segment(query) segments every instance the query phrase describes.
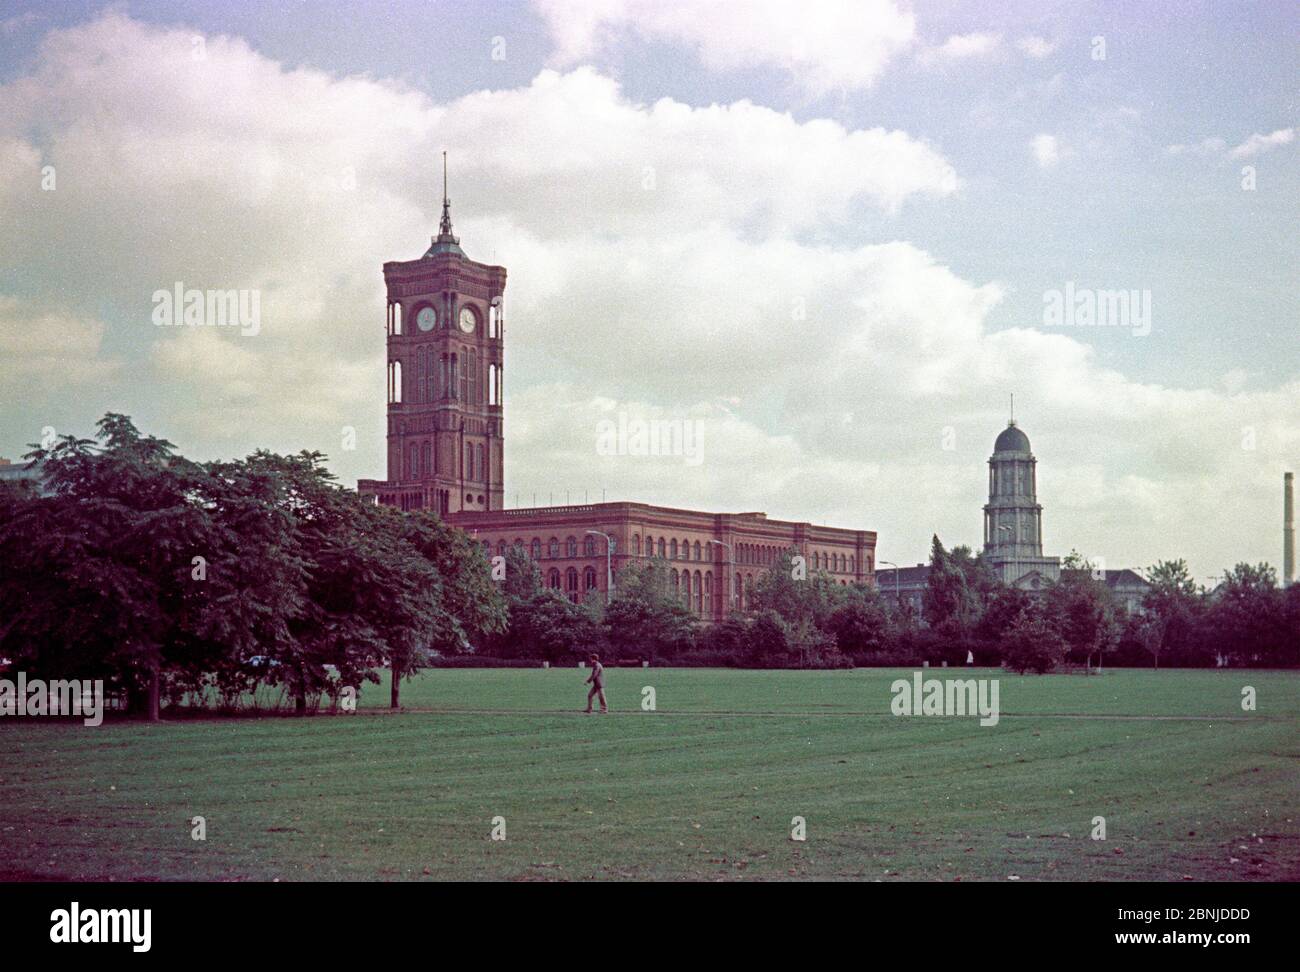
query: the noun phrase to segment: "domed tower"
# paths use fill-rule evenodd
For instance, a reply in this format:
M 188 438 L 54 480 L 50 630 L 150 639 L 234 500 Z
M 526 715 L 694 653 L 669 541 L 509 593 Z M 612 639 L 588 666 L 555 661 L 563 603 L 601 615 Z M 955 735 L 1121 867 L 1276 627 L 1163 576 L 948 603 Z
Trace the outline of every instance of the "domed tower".
M 996 439 L 993 453 L 989 461 L 989 501 L 984 508 L 984 550 L 986 558 L 999 574 L 1004 583 L 1034 589 L 1045 579 L 1056 579 L 1059 575 L 1059 558 L 1044 558 L 1042 550 L 1042 506 L 1037 502 L 1036 460 L 1031 451 L 1028 438 L 1012 418 Z

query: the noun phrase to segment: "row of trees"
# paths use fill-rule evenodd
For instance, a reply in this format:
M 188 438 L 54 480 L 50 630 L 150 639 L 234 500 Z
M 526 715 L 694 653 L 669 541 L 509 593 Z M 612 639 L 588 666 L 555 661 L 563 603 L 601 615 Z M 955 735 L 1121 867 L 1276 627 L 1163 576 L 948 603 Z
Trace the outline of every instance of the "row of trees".
M 317 452 L 286 456 L 260 451 L 241 461 L 196 464 L 179 455 L 170 442 L 141 434 L 126 415 L 108 414 L 99 422 L 97 441 L 67 437 L 26 457 L 42 463 L 45 495 L 25 483 L 0 489 L 0 653 L 15 668 L 49 678 L 101 679 L 126 696 L 132 709 L 158 719 L 163 695 L 214 694 L 233 703 L 260 684 L 280 685 L 302 713 L 321 697 L 378 680 L 377 668 L 393 668 L 392 702 L 396 706 L 401 678 L 424 664 L 431 652 L 460 652 L 505 626 L 505 605 L 476 546 L 428 512 L 408 514 L 360 503 L 354 493 L 336 486 Z
M 629 566 L 620 573 L 611 602 L 574 605 L 559 592 L 543 588 L 537 566 L 519 549 L 507 552 L 507 627 L 483 649 L 496 656 L 564 662 L 595 648 L 615 658 L 753 667 L 941 664 L 1002 664 L 1019 671 L 1048 671 L 1070 663 L 1089 669 L 1104 664 L 1202 666 L 1218 665 L 1285 667 L 1300 664 L 1300 585 L 1280 590 L 1271 567 L 1241 564 L 1229 572 L 1213 594 L 1194 584 L 1184 561 L 1159 562 L 1148 573 L 1149 591 L 1139 612 L 1128 614 L 1086 560 L 1074 553 L 1065 560 L 1060 579 L 1047 582 L 1036 595 L 1001 583 L 982 557 L 961 546 L 949 552 L 936 537 L 920 613 L 873 586 L 842 586 L 823 574 L 796 571 L 790 554 L 757 581 L 748 609 L 712 626 L 699 626 L 671 589 L 666 562 L 654 561 Z
M 300 713 L 393 670 L 391 705 L 398 706 L 401 680 L 439 657 L 461 654 L 570 663 L 594 649 L 617 659 L 760 667 L 977 662 L 1045 672 L 1065 663 L 1294 666 L 1300 663 L 1300 584 L 1281 590 L 1270 566 L 1237 565 L 1212 594 L 1194 584 L 1183 561 L 1157 563 L 1147 574 L 1151 587 L 1141 612 L 1128 616 L 1077 554 L 1037 597 L 1001 584 L 981 558 L 962 547 L 947 552 L 936 536 L 920 616 L 872 586 L 841 586 L 822 573 L 795 571 L 789 554 L 758 580 L 746 611 L 703 627 L 672 591 L 666 562 L 640 562 L 621 571 L 611 601 L 578 605 L 542 585 L 538 568 L 522 551 L 511 549 L 496 577 L 477 544 L 427 511 L 405 513 L 365 504 L 333 481 L 318 452 L 286 456 L 260 451 L 240 461 L 196 463 L 181 457 L 169 442 L 141 434 L 125 415 L 107 414 L 92 441 L 68 436 L 27 456 L 43 468 L 43 491 L 24 483 L 0 486 L 0 658 L 36 677 L 103 679 L 127 697 L 131 708 L 157 719 L 164 700 L 191 694 L 235 704 L 261 685 L 279 686 Z
M 1196 584 L 1184 560 L 1160 561 L 1145 572 L 1148 585 L 1140 610 L 1129 613 L 1117 601 L 1092 564 L 1074 552 L 1064 560 L 1059 580 L 1047 582 L 1038 597 L 1000 583 L 981 557 L 962 547 L 947 552 L 936 536 L 922 609 L 932 637 L 987 658 L 993 654 L 1016 669 L 1046 671 L 1068 662 L 1091 667 L 1108 658 L 1112 664 L 1137 665 L 1288 667 L 1300 664 L 1300 585 L 1280 588 L 1272 566 L 1241 563 L 1224 573 L 1222 582 L 1212 590 Z

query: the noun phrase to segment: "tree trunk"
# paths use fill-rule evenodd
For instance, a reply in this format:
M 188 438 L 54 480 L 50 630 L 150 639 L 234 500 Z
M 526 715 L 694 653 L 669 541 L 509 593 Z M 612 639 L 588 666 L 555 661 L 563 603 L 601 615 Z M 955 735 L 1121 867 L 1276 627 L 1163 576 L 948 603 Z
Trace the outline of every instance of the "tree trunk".
M 147 700 L 147 719 L 151 722 L 160 722 L 160 670 L 156 665 L 150 670 Z
M 390 666 L 391 675 L 390 698 L 390 709 L 396 709 L 401 708 L 399 703 L 401 670 L 395 661 Z

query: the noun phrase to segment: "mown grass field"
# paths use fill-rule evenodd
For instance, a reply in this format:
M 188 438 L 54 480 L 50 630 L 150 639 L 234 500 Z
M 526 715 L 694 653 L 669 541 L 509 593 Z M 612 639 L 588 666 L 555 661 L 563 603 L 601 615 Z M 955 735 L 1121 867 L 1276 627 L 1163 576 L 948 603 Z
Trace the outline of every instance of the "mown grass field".
M 0 726 L 0 877 L 11 879 L 392 880 L 420 879 L 1029 880 L 1300 880 L 1300 674 L 1276 672 L 1167 671 L 1021 677 L 984 669 L 974 675 L 1000 678 L 1001 722 L 986 728 L 973 719 L 890 715 L 890 683 L 911 670 L 790 672 L 666 669 L 608 670 L 611 716 L 582 716 L 585 671 L 540 670 L 431 670 L 403 688 L 404 713 L 387 713 L 387 685 L 366 688 L 359 713 L 345 716 L 186 719 L 157 725 L 110 721 L 100 728 L 5 720 Z M 640 710 L 642 686 L 655 687 L 657 712 Z M 191 840 L 191 817 L 206 817 L 207 841 Z M 790 840 L 792 817 L 807 819 L 807 841 Z M 1241 689 L 1257 689 L 1258 711 L 1242 712 Z M 1089 839 L 1097 815 L 1106 819 L 1106 840 Z M 506 840 L 488 839 L 497 816 L 505 818 Z M 927 676 L 968 677 L 972 673 L 938 669 Z

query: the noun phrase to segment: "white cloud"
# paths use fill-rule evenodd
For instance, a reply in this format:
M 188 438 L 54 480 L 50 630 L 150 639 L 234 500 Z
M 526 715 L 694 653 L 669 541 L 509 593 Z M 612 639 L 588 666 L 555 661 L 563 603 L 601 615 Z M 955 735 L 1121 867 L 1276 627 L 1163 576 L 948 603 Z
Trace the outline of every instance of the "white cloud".
M 799 86 L 813 94 L 869 88 L 895 56 L 911 47 L 915 32 L 914 15 L 894 0 L 805 0 L 797 5 L 781 0 L 749 0 L 745 2 L 686 2 L 667 0 L 533 0 L 550 30 L 555 47 L 552 63 L 561 68 L 597 59 L 630 33 L 646 40 L 675 42 L 693 49 L 703 64 L 716 72 L 755 67 L 784 69 Z
M 1042 59 L 1051 55 L 1058 47 L 1057 43 L 1038 36 L 1030 35 L 1016 40 L 1016 46 L 1029 57 L 1036 59 Z
M 949 542 L 978 542 L 987 456 L 1010 390 L 1038 455 L 1052 553 L 1077 546 L 1120 566 L 1177 554 L 1216 571 L 1275 522 L 1277 464 L 1300 445 L 1288 418 L 1298 411 L 1300 384 L 1245 390 L 1175 388 L 1133 381 L 1098 363 L 1088 345 L 1065 333 L 987 325 L 1005 285 L 965 280 L 921 248 L 893 238 L 885 215 L 900 205 L 932 205 L 957 191 L 957 173 L 937 151 L 905 133 L 804 121 L 745 102 L 697 109 L 669 100 L 637 105 L 595 69 L 543 73 L 528 85 L 439 103 L 393 83 L 284 68 L 235 39 L 207 38 L 205 61 L 192 61 L 191 31 L 152 28 L 115 14 L 49 36 L 27 75 L 0 86 L 0 251 L 16 255 L 25 296 L 0 305 L 3 347 L 47 379 L 27 385 L 19 409 L 0 412 L 0 437 L 21 445 L 30 416 L 69 396 L 65 378 L 45 365 L 80 360 L 112 388 L 114 406 L 195 456 L 243 454 L 255 447 L 324 449 L 344 483 L 384 474 L 383 261 L 417 257 L 437 223 L 436 153 L 451 149 L 453 216 L 468 254 L 509 267 L 508 491 L 565 488 L 709 509 L 753 509 L 881 531 L 882 555 L 904 563 L 923 555 L 932 529 Z M 696 468 L 596 455 L 593 423 L 618 407 L 705 421 L 705 460 Z M 178 281 L 199 288 L 257 288 L 262 294 L 262 332 L 252 339 L 210 329 L 152 327 L 150 294 Z M 90 429 L 102 400 L 76 399 L 79 430 Z M 58 169 L 58 191 L 40 193 L 38 169 L 48 161 Z M 1229 502 L 1237 517 L 1235 530 L 1203 530 Z M 341 427 L 357 428 L 358 451 L 339 453 Z M 62 308 L 34 337 L 24 325 L 54 307 Z M 1257 449 L 1241 449 L 1242 427 L 1256 429 Z M 956 450 L 941 447 L 947 427 L 956 430 Z
M 1222 156 L 1228 159 L 1238 160 L 1252 157 L 1277 147 L 1289 144 L 1295 140 L 1297 129 L 1291 128 L 1282 128 L 1267 134 L 1255 133 L 1238 145 L 1229 150 L 1227 141 L 1219 137 L 1208 137 L 1198 142 L 1192 143 L 1168 145 L 1166 151 L 1172 155 L 1195 155 Z
M 987 32 L 977 32 L 963 35 L 952 35 L 941 45 L 923 49 L 918 56 L 922 64 L 942 64 L 970 60 L 991 55 L 1001 50 L 1002 38 L 999 34 Z
M 1248 158 L 1282 145 L 1289 144 L 1295 140 L 1296 130 L 1291 128 L 1277 129 L 1269 134 L 1254 133 L 1244 142 L 1232 149 L 1229 153 L 1229 157 L 1233 159 Z
M 23 300 L 0 293 L 0 358 L 5 364 L 0 370 L 0 390 L 13 407 L 20 397 L 32 401 L 41 399 L 54 387 L 73 393 L 85 386 L 109 380 L 118 372 L 121 362 L 102 353 L 103 322 L 37 300 Z
M 1041 133 L 1033 137 L 1030 141 L 1030 148 L 1033 156 L 1040 168 L 1050 168 L 1056 165 L 1067 153 L 1057 137 L 1051 134 Z

